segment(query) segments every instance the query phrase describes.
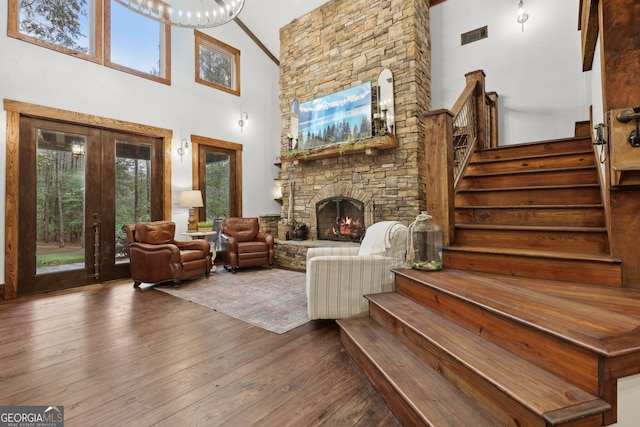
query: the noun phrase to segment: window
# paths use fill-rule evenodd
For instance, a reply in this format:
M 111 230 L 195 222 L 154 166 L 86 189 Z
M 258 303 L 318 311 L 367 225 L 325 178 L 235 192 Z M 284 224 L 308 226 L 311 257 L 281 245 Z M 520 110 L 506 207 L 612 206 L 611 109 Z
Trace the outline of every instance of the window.
M 98 63 L 126 72 L 170 85 L 170 25 L 165 25 L 147 18 L 127 9 L 114 0 L 68 0 L 62 1 L 40 0 L 9 0 L 8 35 L 15 38 Z
M 196 30 L 195 33 L 196 71 L 195 80 L 199 83 L 240 96 L 240 51 L 224 43 Z
M 105 51 L 105 65 L 117 69 L 164 83 L 170 84 L 170 56 L 169 52 L 170 26 L 148 18 L 127 9 L 114 0 L 108 0 L 109 8 L 106 14 L 109 18 L 105 23 L 105 31 L 107 43 Z
M 8 35 L 15 38 L 96 62 L 100 62 L 101 51 L 96 47 L 101 46 L 101 19 L 96 19 L 97 13 L 96 9 L 102 0 L 73 0 L 54 2 L 43 0 L 9 0 L 8 29 Z

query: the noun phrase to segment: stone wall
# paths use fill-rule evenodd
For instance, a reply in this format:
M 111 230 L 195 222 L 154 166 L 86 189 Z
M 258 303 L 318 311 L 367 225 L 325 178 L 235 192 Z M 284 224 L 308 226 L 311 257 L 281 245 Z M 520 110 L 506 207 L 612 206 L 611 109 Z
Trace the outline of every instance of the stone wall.
M 284 216 L 289 210 L 289 192 L 294 189 L 292 216 L 296 222 L 309 224 L 314 206 L 310 205 L 311 199 L 326 186 L 347 183 L 351 184 L 370 196 L 376 207 L 375 221 L 397 219 L 408 225 L 426 205 L 424 176 L 419 172 L 426 168 L 424 152 L 424 127 L 421 119 L 430 107 L 430 66 L 428 0 L 357 0 L 351 1 L 333 0 L 280 29 L 281 48 L 280 55 L 280 104 L 282 119 L 283 151 L 287 144 L 285 136 L 289 133 L 292 102 L 296 99 L 301 103 L 370 81 L 376 87 L 379 73 L 386 67 L 392 71 L 394 79 L 395 117 L 397 148 L 383 150 L 374 155 L 360 154 L 339 155 L 329 158 L 296 162 L 283 162 L 280 175 L 283 185 Z

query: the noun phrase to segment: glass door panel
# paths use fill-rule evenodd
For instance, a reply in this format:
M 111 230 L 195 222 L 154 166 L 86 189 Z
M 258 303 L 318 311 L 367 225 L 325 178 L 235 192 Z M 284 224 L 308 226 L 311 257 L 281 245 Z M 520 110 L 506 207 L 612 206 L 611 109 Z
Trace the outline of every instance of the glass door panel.
M 228 154 L 207 152 L 205 158 L 205 187 L 204 191 L 206 220 L 208 222 L 213 222 L 217 218 L 230 216 L 230 194 L 229 190 L 230 180 L 230 159 Z M 199 220 L 204 222 L 205 218 L 201 216 Z
M 116 215 L 115 226 L 116 242 L 115 263 L 129 262 L 126 236 L 122 230 L 122 225 L 151 220 L 151 199 L 152 189 L 151 146 L 139 143 L 116 140 L 115 177 L 115 211 Z
M 36 185 L 37 192 L 36 233 L 36 275 L 65 270 L 80 270 L 85 268 L 85 226 L 84 222 L 85 198 L 85 155 L 86 139 L 85 135 L 45 129 L 37 129 Z

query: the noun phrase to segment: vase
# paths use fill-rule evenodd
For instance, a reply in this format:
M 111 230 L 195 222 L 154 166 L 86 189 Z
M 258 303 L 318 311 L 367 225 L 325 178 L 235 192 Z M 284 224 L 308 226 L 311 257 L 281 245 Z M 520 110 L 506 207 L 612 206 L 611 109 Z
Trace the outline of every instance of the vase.
M 443 240 L 441 227 L 437 224 L 433 222 L 432 218 L 426 211 L 422 211 L 411 225 L 409 229 L 410 244 L 408 248 L 408 261 L 413 269 L 428 271 L 434 271 L 441 270 L 443 266 Z

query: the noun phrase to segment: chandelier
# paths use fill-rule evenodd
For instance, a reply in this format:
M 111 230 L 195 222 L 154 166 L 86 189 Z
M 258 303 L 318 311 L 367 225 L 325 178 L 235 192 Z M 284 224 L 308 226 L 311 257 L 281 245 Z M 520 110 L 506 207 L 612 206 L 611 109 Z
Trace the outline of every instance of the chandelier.
M 187 4 L 182 0 L 174 0 L 179 2 L 184 8 L 173 7 L 159 0 L 115 0 L 115 2 L 136 13 L 164 24 L 186 28 L 208 28 L 222 25 L 234 19 L 241 11 L 245 2 L 244 0 L 205 0 L 191 1 L 192 4 Z

